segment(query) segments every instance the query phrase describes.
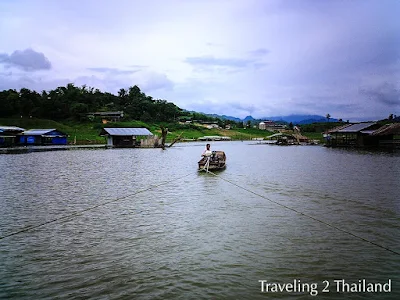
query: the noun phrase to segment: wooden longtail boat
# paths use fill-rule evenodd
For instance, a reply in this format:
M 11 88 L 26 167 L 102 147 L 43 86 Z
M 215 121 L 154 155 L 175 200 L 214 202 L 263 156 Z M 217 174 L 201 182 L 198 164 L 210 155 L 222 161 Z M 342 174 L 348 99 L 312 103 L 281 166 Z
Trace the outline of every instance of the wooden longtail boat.
M 199 169 L 199 171 L 205 171 L 209 170 L 212 171 L 224 169 L 226 166 L 226 156 L 224 152 L 222 151 L 212 151 L 212 152 L 211 156 L 206 156 L 201 159 L 198 163 Z

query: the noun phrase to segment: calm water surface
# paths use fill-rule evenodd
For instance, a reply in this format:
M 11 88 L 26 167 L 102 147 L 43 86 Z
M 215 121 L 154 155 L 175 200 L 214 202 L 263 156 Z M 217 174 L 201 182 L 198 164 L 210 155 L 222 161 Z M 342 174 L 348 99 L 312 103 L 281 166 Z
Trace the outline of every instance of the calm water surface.
M 256 299 L 279 298 L 302 299 L 316 298 L 343 299 L 400 299 L 400 256 L 281 206 L 286 206 L 400 253 L 400 155 L 338 150 L 315 146 L 298 146 L 284 147 L 252 144 L 248 142 L 214 142 L 211 149 L 225 150 L 228 160 L 227 168 L 218 174 L 223 178 L 197 172 L 197 162 L 205 144 L 181 144 L 164 151 L 157 149 L 123 149 L 41 152 L 0 156 L 0 236 L 88 209 L 85 213 L 0 240 L 0 299 Z M 350 283 L 365 279 L 369 282 L 387 283 L 390 278 L 392 291 L 388 293 L 337 293 L 334 280 L 343 279 Z M 301 293 L 276 292 L 261 293 L 260 279 L 283 284 L 299 280 L 303 283 L 317 283 L 318 296 L 312 297 L 308 291 Z M 329 293 L 322 293 L 324 279 L 330 283 Z M 255 192 L 258 196 L 229 183 L 222 178 Z

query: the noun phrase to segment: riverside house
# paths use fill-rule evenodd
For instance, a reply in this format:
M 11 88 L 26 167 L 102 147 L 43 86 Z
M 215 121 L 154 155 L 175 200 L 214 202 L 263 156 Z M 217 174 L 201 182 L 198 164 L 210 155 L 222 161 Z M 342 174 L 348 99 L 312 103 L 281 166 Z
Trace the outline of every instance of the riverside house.
M 67 145 L 67 139 L 68 135 L 56 129 L 30 129 L 32 130 L 23 131 L 18 137 L 18 141 L 19 145 Z
M 107 141 L 107 146 L 112 147 L 133 147 L 140 146 L 140 140 L 154 135 L 146 128 L 103 128 L 101 132 L 100 131 L 100 136 L 106 137 Z
M 21 134 L 25 129 L 19 127 L 13 126 L 0 126 L 0 147 L 6 147 L 15 146 L 17 143 L 17 136 Z
M 400 135 L 400 123 L 395 123 L 383 125 L 380 125 L 375 122 L 361 122 L 363 123 L 348 124 L 335 128 L 325 132 L 324 137 L 326 140 L 326 145 L 330 147 L 385 147 L 396 148 L 400 145 L 398 136 Z

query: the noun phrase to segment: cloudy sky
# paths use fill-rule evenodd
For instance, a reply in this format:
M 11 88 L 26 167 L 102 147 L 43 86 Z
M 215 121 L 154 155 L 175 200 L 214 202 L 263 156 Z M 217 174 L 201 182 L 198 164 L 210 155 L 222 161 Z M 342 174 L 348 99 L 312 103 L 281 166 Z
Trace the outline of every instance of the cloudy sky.
M 61 1 L 43 0 L 0 0 L 0 90 L 25 87 L 39 91 L 51 89 L 72 82 L 80 86 L 84 84 L 114 93 L 121 89 L 137 84 L 146 94 L 173 102 L 184 109 L 243 117 L 250 115 L 257 117 L 296 114 L 317 114 L 352 120 L 372 120 L 386 117 L 391 113 L 400 114 L 400 1 L 396 0 L 331 0 L 98 0 Z

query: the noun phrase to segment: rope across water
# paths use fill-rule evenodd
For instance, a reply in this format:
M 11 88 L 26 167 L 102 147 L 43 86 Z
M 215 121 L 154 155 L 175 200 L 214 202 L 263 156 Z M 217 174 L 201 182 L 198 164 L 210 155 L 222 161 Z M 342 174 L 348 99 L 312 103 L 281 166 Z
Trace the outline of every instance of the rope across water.
M 272 200 L 265 196 L 246 188 L 239 185 L 214 173 L 214 172 L 207 170 L 206 172 L 227 182 L 239 188 L 257 196 L 267 200 L 277 205 L 289 210 L 320 223 L 332 228 L 350 235 L 365 242 L 367 242 L 375 246 L 379 247 L 392 253 L 400 256 L 400 252 L 393 250 L 389 248 L 367 239 L 360 236 L 351 232 L 340 228 L 334 225 L 319 219 L 288 206 L 273 200 Z
M 53 223 L 58 221 L 62 221 L 68 220 L 76 216 L 81 215 L 86 212 L 108 204 L 123 200 L 130 197 L 150 190 L 157 187 L 170 183 L 188 176 L 194 173 L 192 172 L 189 173 L 174 179 L 167 181 L 161 183 L 156 185 L 151 185 L 146 188 L 124 196 L 110 200 L 82 210 L 60 217 L 35 225 L 26 227 L 11 233 L 7 234 L 3 236 L 0 236 L 0 240 L 25 232 Z
M 397 255 L 400 255 L 400 252 L 396 251 L 351 232 L 338 227 L 325 221 L 321 220 L 310 215 L 297 210 L 291 207 L 273 200 L 263 195 L 246 188 L 218 175 L 213 172 L 208 170 L 209 162 L 209 157 L 206 164 L 203 168 L 199 169 L 208 173 L 243 190 L 269 201 L 288 210 L 290 210 L 298 214 L 308 218 L 332 228 L 345 233 L 370 244 L 378 247 L 385 250 Z M 60 217 L 35 225 L 26 227 L 11 233 L 1 236 L 0 235 L 0 240 L 26 232 L 59 221 L 67 221 L 86 212 L 111 203 L 117 202 L 141 193 L 148 191 L 152 189 L 178 180 L 186 177 L 194 173 L 192 172 L 184 175 L 155 185 L 151 185 L 146 188 L 124 196 L 110 200 L 68 215 Z

